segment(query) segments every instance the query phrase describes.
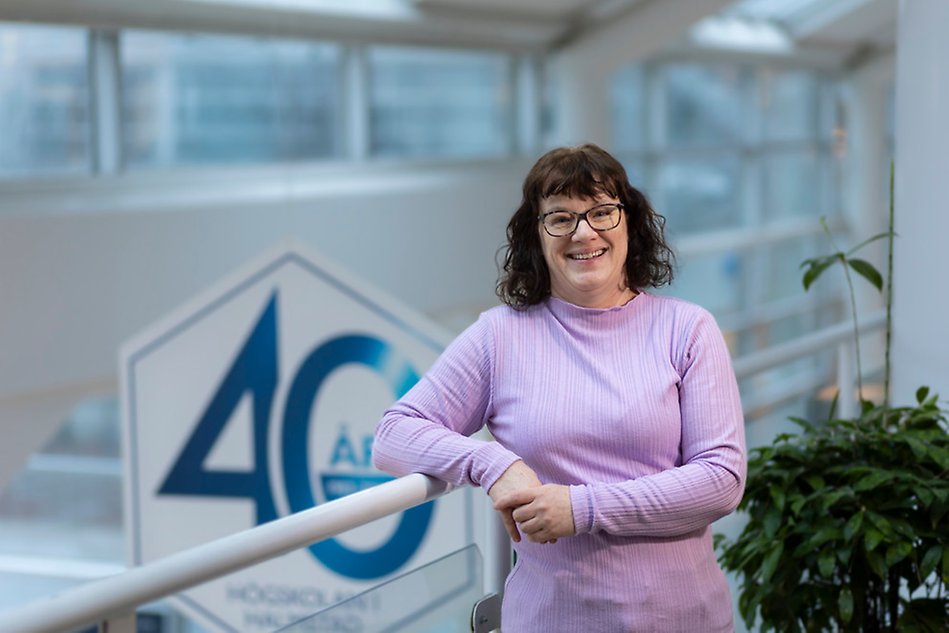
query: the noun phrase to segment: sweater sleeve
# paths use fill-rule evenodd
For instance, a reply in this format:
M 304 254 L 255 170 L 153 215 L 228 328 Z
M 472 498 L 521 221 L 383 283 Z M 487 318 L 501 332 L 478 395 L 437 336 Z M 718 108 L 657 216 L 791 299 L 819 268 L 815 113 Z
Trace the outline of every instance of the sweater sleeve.
M 614 535 L 668 537 L 680 536 L 701 529 L 735 509 L 742 497 L 747 468 L 742 407 L 728 351 L 720 331 L 711 315 L 702 311 L 688 335 L 683 353 L 675 362 L 680 376 L 679 399 L 681 422 L 681 465 L 667 470 L 618 483 L 595 483 L 569 486 L 576 533 L 606 532 Z
M 373 461 L 377 468 L 398 476 L 416 472 L 430 475 L 455 485 L 470 484 L 488 489 L 518 457 L 495 441 L 486 441 L 468 437 L 484 426 L 491 406 L 491 384 L 493 365 L 493 344 L 488 317 L 483 316 L 452 342 L 422 379 L 388 410 L 377 425 L 373 447 Z

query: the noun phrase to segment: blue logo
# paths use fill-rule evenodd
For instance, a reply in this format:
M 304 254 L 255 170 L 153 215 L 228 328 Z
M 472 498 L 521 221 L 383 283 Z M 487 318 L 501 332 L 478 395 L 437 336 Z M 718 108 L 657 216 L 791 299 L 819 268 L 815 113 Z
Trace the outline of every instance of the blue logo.
M 277 315 L 277 296 L 275 292 L 229 368 L 159 490 L 158 494 L 249 498 L 255 502 L 257 524 L 278 518 L 268 468 L 268 433 L 274 396 L 279 382 Z M 384 341 L 370 335 L 348 334 L 325 341 L 306 356 L 292 380 L 282 418 L 280 453 L 284 486 L 291 511 L 296 512 L 310 508 L 317 504 L 308 473 L 315 472 L 309 456 L 311 414 L 325 380 L 336 370 L 353 364 L 367 367 L 381 376 L 396 397 L 400 397 L 418 381 L 418 375 L 406 358 Z M 368 551 L 350 549 L 334 538 L 309 546 L 309 552 L 333 572 L 356 579 L 374 579 L 394 572 L 414 555 L 430 526 L 434 501 L 403 512 L 393 535 L 378 548 Z M 208 470 L 204 463 L 238 404 L 246 393 L 252 398 L 254 467 L 248 471 Z M 376 472 L 346 473 L 321 472 L 319 479 L 324 498 L 330 500 L 377 484 L 391 478 Z M 334 448 L 334 463 L 346 450 L 344 437 Z

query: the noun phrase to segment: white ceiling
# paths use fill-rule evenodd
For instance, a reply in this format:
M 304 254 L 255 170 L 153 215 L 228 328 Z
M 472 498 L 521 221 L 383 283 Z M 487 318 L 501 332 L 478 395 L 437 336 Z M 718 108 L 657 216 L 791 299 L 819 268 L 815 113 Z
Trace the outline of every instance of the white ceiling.
M 0 0 L 0 20 L 80 23 L 95 26 L 136 26 L 144 28 L 196 29 L 385 42 L 485 47 L 533 51 L 557 48 L 566 41 L 589 38 L 623 18 L 635 20 L 636 14 L 668 0 L 81 0 Z M 897 0 L 737 0 L 711 19 L 765 25 L 789 41 L 788 54 L 813 49 L 833 50 L 842 59 L 855 52 L 892 47 L 895 40 Z M 729 28 L 710 29 L 724 35 L 716 48 L 728 48 L 728 38 L 744 30 L 731 24 Z M 733 48 L 749 52 L 748 42 L 735 42 Z M 693 25 L 683 18 L 683 33 Z

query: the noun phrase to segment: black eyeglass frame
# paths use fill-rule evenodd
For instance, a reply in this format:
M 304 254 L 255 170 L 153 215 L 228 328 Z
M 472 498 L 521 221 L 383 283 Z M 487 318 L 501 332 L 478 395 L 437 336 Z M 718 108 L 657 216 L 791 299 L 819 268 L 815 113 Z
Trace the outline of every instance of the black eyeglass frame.
M 576 212 L 564 209 L 554 210 L 537 216 L 546 233 L 552 237 L 567 237 L 571 236 L 578 230 L 581 220 L 586 222 L 591 229 L 597 232 L 606 232 L 614 229 L 620 224 L 625 208 L 624 203 L 601 203 L 581 213 Z M 603 207 L 612 207 L 614 206 L 620 211 L 616 224 L 608 228 L 597 228 L 592 225 L 587 217 L 589 213 Z M 546 217 L 559 213 L 569 213 L 575 218 L 575 224 L 573 228 L 570 232 L 560 235 L 555 235 L 550 231 L 545 222 Z

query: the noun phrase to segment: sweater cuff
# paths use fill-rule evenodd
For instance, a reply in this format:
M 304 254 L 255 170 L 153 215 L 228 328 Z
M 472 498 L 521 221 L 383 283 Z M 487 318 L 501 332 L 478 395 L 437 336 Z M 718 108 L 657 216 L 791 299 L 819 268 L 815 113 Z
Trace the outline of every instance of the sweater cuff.
M 574 523 L 575 534 L 583 534 L 592 532 L 594 521 L 594 512 L 592 491 L 588 485 L 569 485 L 569 491 Z
M 472 482 L 482 487 L 486 493 L 508 468 L 522 458 L 500 445 L 497 441 L 489 441 L 477 450 L 475 463 L 483 466 L 480 470 L 480 475 Z

